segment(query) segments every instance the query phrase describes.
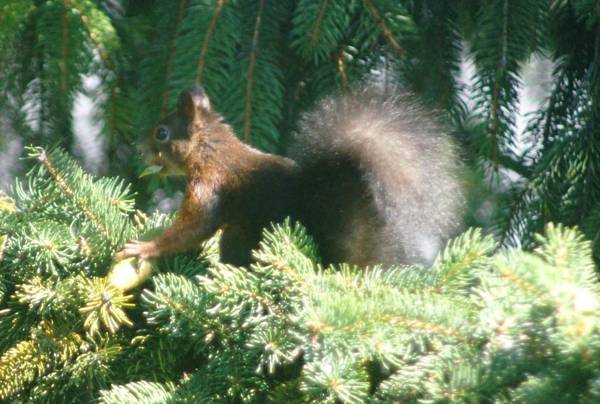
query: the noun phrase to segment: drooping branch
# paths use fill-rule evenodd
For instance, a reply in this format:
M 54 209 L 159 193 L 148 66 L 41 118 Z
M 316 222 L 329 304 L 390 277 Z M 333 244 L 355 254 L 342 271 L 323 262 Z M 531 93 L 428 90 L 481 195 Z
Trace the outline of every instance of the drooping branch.
M 165 74 L 165 80 L 169 80 L 172 71 L 175 58 L 176 48 L 176 43 L 177 35 L 179 31 L 179 27 L 183 18 L 187 4 L 187 0 L 180 0 L 178 14 L 173 33 L 169 56 L 167 62 Z M 164 116 L 167 112 L 169 96 L 169 88 L 166 84 L 162 99 L 161 112 L 161 116 Z
M 345 88 L 348 82 L 348 76 L 346 70 L 345 62 L 344 61 L 343 50 L 341 50 L 337 53 L 336 57 L 336 61 L 338 72 L 340 76 L 343 88 L 344 87 Z
M 89 17 L 82 12 L 78 7 L 69 0 L 65 0 L 65 6 L 68 6 L 81 20 L 83 25 L 87 31 L 90 39 L 96 51 L 103 63 L 106 68 L 110 71 L 114 70 L 114 63 L 109 55 L 103 48 L 103 47 L 98 40 L 97 35 L 92 29 L 91 25 L 90 27 Z
M 205 34 L 199 59 L 197 68 L 196 79 L 196 83 L 201 83 L 203 78 L 204 66 L 205 66 L 209 45 L 214 33 L 217 21 L 220 15 L 225 4 L 226 0 L 218 0 L 218 2 L 210 21 L 209 26 Z
M 388 27 L 383 17 L 373 3 L 372 0 L 364 0 L 365 4 L 369 11 L 372 15 L 381 29 L 383 34 L 390 44 L 396 51 L 401 58 L 404 53 L 403 49 L 397 41 L 391 31 Z
M 78 198 L 73 190 L 67 183 L 58 170 L 51 162 L 45 150 L 40 150 L 35 156 L 40 163 L 45 167 L 52 178 L 58 186 L 64 193 L 68 197 L 74 202 L 88 219 L 101 233 L 110 244 L 114 246 L 114 244 L 110 238 L 108 230 L 104 225 L 81 198 Z
M 258 48 L 258 40 L 262 16 L 266 0 L 262 0 L 260 1 L 254 28 L 249 59 L 248 73 L 244 107 L 244 124 L 243 137 L 246 142 L 248 142 L 251 128 L 252 110 L 252 94 L 255 76 L 256 63 Z
M 69 37 L 69 28 L 68 13 L 67 3 L 65 2 L 63 7 L 62 24 L 62 60 L 59 64 L 61 71 L 61 86 L 60 86 L 62 95 L 65 96 L 67 92 L 68 86 L 68 49 L 69 45 L 68 41 Z
M 498 70 L 500 74 L 496 75 L 495 81 L 493 86 L 493 90 L 491 104 L 492 111 L 491 140 L 491 160 L 497 168 L 498 162 L 498 135 L 500 120 L 499 113 L 498 113 L 500 106 L 500 79 L 504 74 L 507 63 L 507 50 L 508 20 L 508 1 L 504 0 L 503 5 L 502 25 L 501 44 L 501 52 L 500 59 L 498 62 Z
M 317 45 L 320 35 L 321 23 L 323 19 L 329 0 L 323 0 L 320 4 L 318 16 L 317 17 L 310 32 L 310 43 L 311 47 L 315 47 Z

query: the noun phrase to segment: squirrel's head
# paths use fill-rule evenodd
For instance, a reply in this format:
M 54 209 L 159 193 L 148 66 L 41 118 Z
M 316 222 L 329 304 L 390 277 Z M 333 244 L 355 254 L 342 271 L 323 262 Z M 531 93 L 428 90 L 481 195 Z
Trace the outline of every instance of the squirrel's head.
M 190 89 L 182 92 L 179 97 L 177 110 L 164 118 L 158 124 L 149 134 L 148 139 L 144 147 L 144 157 L 150 165 L 141 175 L 157 173 L 163 175 L 185 175 L 186 160 L 190 154 L 214 128 L 215 124 L 222 124 L 222 117 L 212 110 L 208 96 L 198 84 Z

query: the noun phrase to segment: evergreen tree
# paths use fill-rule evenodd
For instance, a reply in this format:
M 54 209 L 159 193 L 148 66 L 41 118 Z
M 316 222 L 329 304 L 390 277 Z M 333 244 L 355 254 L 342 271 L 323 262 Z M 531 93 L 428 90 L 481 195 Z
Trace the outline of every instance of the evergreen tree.
M 107 150 L 108 172 L 129 179 L 142 205 L 151 199 L 148 194 L 160 186 L 155 180 L 132 181 L 141 170 L 133 147 L 160 118 L 173 109 L 178 93 L 196 81 L 202 84 L 220 112 L 232 123 L 239 137 L 267 151 L 282 151 L 295 127 L 299 114 L 321 97 L 349 86 L 377 70 L 386 80 L 403 83 L 440 111 L 465 145 L 466 156 L 474 170 L 472 201 L 474 211 L 490 200 L 496 208 L 493 220 L 474 213 L 469 223 L 491 227 L 507 245 L 522 243 L 529 246 L 548 220 L 580 225 L 592 240 L 598 240 L 598 157 L 600 17 L 594 0 L 487 0 L 483 1 L 381 0 L 179 0 L 175 2 L 158 0 L 5 0 L 0 7 L 0 118 L 29 144 L 72 146 L 73 99 L 82 88 L 82 75 L 97 75 L 101 81 L 94 94 L 100 106 L 100 119 Z M 531 117 L 526 134 L 528 150 L 516 149 L 518 134 L 515 129 L 522 65 L 534 54 L 544 53 L 554 64 L 554 84 L 548 101 Z M 458 77 L 463 54 L 475 63 L 473 82 L 474 108 L 464 102 Z M 506 185 L 508 172 L 519 176 Z
M 12 402 L 346 402 L 600 402 L 599 287 L 594 262 L 600 260 L 600 182 L 600 14 L 596 0 L 448 0 L 3 0 L 0 4 L 0 129 L 17 134 L 26 146 L 24 167 L 31 171 L 0 199 L 0 399 Z M 472 229 L 448 244 L 431 268 L 322 268 L 311 240 L 299 224 L 282 223 L 267 232 L 251 269 L 225 266 L 217 262 L 214 239 L 195 252 L 150 263 L 127 261 L 111 268 L 113 254 L 127 239 L 151 236 L 169 223 L 170 216 L 144 214 L 151 193 L 165 184 L 136 178 L 141 169 L 133 147 L 159 119 L 174 108 L 177 94 L 197 80 L 242 139 L 266 151 L 283 151 L 300 115 L 322 96 L 346 89 L 372 75 L 411 89 L 454 130 L 473 173 L 470 224 L 485 226 L 487 235 Z M 77 94 L 83 91 L 96 98 L 111 177 L 93 178 L 74 161 L 73 108 Z M 519 148 L 516 119 L 523 64 L 540 53 L 554 65 L 550 97 L 530 117 L 525 134 L 527 149 Z M 473 106 L 461 96 L 465 89 L 458 78 L 463 57 L 474 62 Z M 98 76 L 100 85 L 92 90 L 84 88 L 84 76 Z M 478 214 L 492 201 L 493 218 Z
M 0 270 L 0 399 L 18 402 L 88 402 L 97 399 L 104 403 L 163 402 L 531 402 L 593 402 L 600 399 L 600 286 L 592 258 L 591 245 L 578 230 L 548 224 L 545 235 L 536 237 L 534 250 L 501 249 L 493 238 L 473 229 L 450 242 L 431 267 L 355 268 L 343 266 L 325 268 L 319 264 L 315 245 L 299 224 L 283 223 L 268 231 L 255 255 L 256 263 L 249 269 L 219 264 L 215 240 L 208 241 L 198 253 L 162 259 L 152 265 L 152 277 L 146 264 L 122 262 L 111 269 L 110 258 L 119 244 L 130 237 L 144 237 L 169 222 L 163 215 L 148 217 L 133 208 L 129 189 L 119 180 L 87 176 L 64 152 L 30 148 L 29 157 L 37 163 L 26 179 L 17 183 L 11 196 L 2 197 L 0 220 L 2 243 Z M 129 276 L 135 282 L 123 283 L 122 276 Z

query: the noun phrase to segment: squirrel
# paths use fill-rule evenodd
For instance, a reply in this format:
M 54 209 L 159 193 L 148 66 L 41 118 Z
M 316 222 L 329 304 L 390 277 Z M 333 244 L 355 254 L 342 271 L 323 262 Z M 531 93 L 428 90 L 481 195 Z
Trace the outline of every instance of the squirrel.
M 222 262 L 237 265 L 248 265 L 252 260 L 251 252 L 260 242 L 263 228 L 288 217 L 301 222 L 315 240 L 324 264 L 345 262 L 358 265 L 430 264 L 442 243 L 460 228 L 464 197 L 460 180 L 460 165 L 454 144 L 435 119 L 408 95 L 401 92 L 394 96 L 386 95 L 372 85 L 366 86 L 324 99 L 316 108 L 301 117 L 298 130 L 285 157 L 262 152 L 238 140 L 232 129 L 212 107 L 209 98 L 199 85 L 180 93 L 177 110 L 162 120 L 151 133 L 148 142 L 152 167 L 162 175 L 186 175 L 187 190 L 174 222 L 161 236 L 149 241 L 130 241 L 117 255 L 117 259 L 135 256 L 146 259 L 192 249 L 221 229 L 220 252 Z

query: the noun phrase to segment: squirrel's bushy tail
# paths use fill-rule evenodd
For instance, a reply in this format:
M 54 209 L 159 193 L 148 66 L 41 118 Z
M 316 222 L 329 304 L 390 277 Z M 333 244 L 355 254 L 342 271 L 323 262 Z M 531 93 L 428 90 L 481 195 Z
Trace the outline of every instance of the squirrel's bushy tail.
M 289 156 L 298 162 L 303 172 L 303 203 L 301 219 L 316 237 L 325 261 L 334 262 L 347 259 L 358 264 L 430 263 L 445 241 L 458 230 L 462 222 L 463 196 L 460 175 L 460 166 L 454 144 L 430 112 L 425 110 L 408 95 L 400 91 L 392 96 L 385 96 L 372 84 L 338 97 L 326 98 L 312 111 L 305 114 L 301 120 L 298 133 L 289 151 Z

